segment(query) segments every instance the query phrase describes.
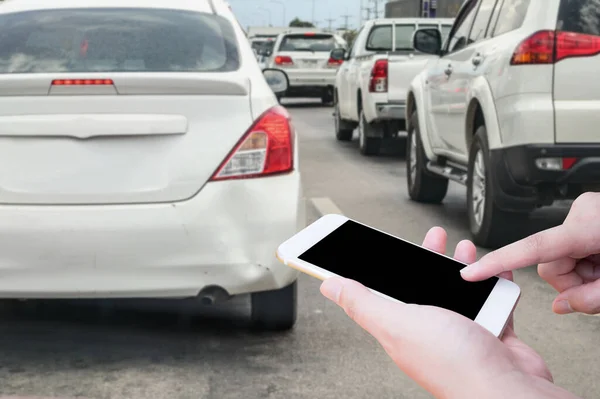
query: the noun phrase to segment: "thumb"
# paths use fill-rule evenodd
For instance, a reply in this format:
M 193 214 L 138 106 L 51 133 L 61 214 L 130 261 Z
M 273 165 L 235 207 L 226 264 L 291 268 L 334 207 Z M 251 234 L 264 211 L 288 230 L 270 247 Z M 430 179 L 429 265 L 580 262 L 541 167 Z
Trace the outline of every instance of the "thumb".
M 398 319 L 406 317 L 405 310 L 407 305 L 389 300 L 376 294 L 358 282 L 338 277 L 326 279 L 321 286 L 321 291 L 324 296 L 331 300 L 344 309 L 347 315 L 380 342 L 384 346 L 388 343 L 403 323 L 397 323 Z
M 594 282 L 571 288 L 558 295 L 553 304 L 553 311 L 558 314 L 567 314 L 575 312 L 578 312 L 591 315 L 600 313 L 600 280 L 593 281 Z

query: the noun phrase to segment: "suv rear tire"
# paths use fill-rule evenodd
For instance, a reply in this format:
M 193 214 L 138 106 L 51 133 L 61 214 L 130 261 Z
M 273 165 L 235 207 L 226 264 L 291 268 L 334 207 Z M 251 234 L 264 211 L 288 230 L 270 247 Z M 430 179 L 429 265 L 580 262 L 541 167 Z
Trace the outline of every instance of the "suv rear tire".
M 438 204 L 442 202 L 447 193 L 449 183 L 448 179 L 434 175 L 427 170 L 427 165 L 428 161 L 424 151 L 420 135 L 418 116 L 415 110 L 411 117 L 411 127 L 408 132 L 406 151 L 406 161 L 407 187 L 409 195 L 412 200 L 417 202 Z
M 251 318 L 253 327 L 261 330 L 272 331 L 284 331 L 292 329 L 297 319 L 297 280 L 295 282 L 285 287 L 276 290 L 252 293 L 251 296 Z
M 351 141 L 353 136 L 354 129 L 356 128 L 356 125 L 350 122 L 343 120 L 341 117 L 339 109 L 339 104 L 336 100 L 335 104 L 334 117 L 336 139 L 339 141 Z
M 367 122 L 364 115 L 364 111 L 361 110 L 359 117 L 360 121 L 358 129 L 359 131 L 359 150 L 362 155 L 369 156 L 379 155 L 382 145 L 383 128 L 380 124 L 370 123 Z M 382 130 L 375 135 L 377 129 Z
M 527 213 L 507 212 L 500 209 L 496 206 L 494 199 L 494 189 L 491 183 L 490 152 L 487 137 L 486 127 L 482 125 L 477 129 L 470 148 L 467 181 L 467 210 L 471 235 L 475 244 L 486 248 L 495 248 L 511 243 L 519 230 L 520 220 L 527 218 Z

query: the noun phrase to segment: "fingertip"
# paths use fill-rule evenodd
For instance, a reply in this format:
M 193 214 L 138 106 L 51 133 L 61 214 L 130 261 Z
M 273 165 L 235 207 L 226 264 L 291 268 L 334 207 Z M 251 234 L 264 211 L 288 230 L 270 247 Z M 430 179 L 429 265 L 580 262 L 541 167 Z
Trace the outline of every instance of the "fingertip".
M 475 262 L 477 254 L 475 245 L 471 241 L 467 240 L 463 240 L 456 246 L 454 258 L 459 261 L 465 263 L 469 264 Z
M 439 227 L 434 227 L 430 229 L 426 235 L 422 246 L 430 250 L 441 253 L 445 253 L 447 237 L 447 233 L 443 228 Z

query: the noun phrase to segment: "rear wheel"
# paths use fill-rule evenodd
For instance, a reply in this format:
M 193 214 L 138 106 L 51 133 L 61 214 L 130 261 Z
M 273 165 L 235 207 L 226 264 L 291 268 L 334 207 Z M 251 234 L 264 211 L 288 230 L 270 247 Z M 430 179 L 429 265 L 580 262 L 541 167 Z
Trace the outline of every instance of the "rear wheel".
M 335 131 L 336 137 L 338 141 L 351 141 L 353 136 L 353 132 L 356 126 L 353 123 L 346 121 L 341 118 L 339 107 L 339 104 L 336 100 L 335 104 L 334 117 Z
M 361 110 L 360 115 L 360 120 L 358 129 L 359 131 L 359 149 L 361 154 L 368 156 L 378 155 L 380 152 L 382 144 L 382 134 L 383 136 L 382 128 L 379 124 L 369 123 L 365 120 L 364 111 Z
M 449 183 L 448 179 L 434 175 L 426 169 L 428 161 L 421 141 L 418 117 L 415 111 L 411 117 L 411 127 L 408 132 L 406 161 L 407 181 L 409 196 L 413 201 L 424 203 L 441 203 L 445 197 L 447 193 Z
M 491 181 L 489 150 L 487 139 L 487 132 L 485 126 L 480 126 L 477 130 L 470 148 L 467 183 L 467 207 L 470 229 L 474 243 L 480 246 L 488 248 L 496 248 L 510 243 L 519 231 L 520 220 L 527 218 L 527 213 L 507 212 L 500 209 L 496 206 L 494 199 L 494 190 Z
M 251 294 L 251 317 L 253 326 L 258 329 L 272 331 L 284 331 L 293 328 L 297 318 L 297 280 L 295 282 L 287 286 L 277 290 L 259 292 Z
M 332 95 L 328 93 L 326 94 L 324 94 L 321 98 L 322 103 L 325 105 L 333 105 L 334 100 Z

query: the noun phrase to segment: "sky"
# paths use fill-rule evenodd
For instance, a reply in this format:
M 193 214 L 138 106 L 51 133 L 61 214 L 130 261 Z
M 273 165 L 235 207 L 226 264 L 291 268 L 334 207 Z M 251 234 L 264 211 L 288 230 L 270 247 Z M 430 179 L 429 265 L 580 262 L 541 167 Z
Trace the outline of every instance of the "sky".
M 332 28 L 344 28 L 345 20 L 342 15 L 349 15 L 348 24 L 350 28 L 357 28 L 359 24 L 359 14 L 361 7 L 374 7 L 374 0 L 228 0 L 241 24 L 246 28 L 250 26 L 262 26 L 269 23 L 269 17 L 273 26 L 282 26 L 285 11 L 286 27 L 293 18 L 298 17 L 303 20 L 311 21 L 313 4 L 315 8 L 315 20 L 320 28 L 329 28 L 329 19 L 333 19 Z M 385 0 L 378 0 L 381 17 L 385 6 Z M 363 10 L 363 21 L 368 13 Z

